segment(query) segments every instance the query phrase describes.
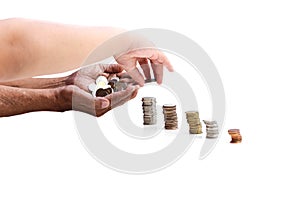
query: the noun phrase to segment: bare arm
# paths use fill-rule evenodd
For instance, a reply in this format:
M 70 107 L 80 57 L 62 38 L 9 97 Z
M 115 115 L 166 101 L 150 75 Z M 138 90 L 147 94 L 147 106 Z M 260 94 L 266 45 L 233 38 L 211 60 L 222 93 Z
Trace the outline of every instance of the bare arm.
M 65 111 L 71 109 L 71 105 L 62 102 L 59 98 L 59 90 L 55 89 L 50 89 L 46 90 L 17 88 L 5 86 L 0 86 L 0 117 L 2 117 L 20 114 L 36 111 Z
M 126 90 L 119 92 L 111 94 L 105 97 L 97 97 L 95 98 L 91 95 L 78 87 L 74 85 L 71 85 L 62 87 L 47 89 L 36 89 L 20 88 L 5 86 L 0 86 L 0 117 L 6 117 L 21 114 L 38 111 L 49 111 L 62 112 L 66 111 L 73 110 L 84 112 L 98 117 L 101 116 L 110 110 L 125 103 L 136 96 L 137 90 L 137 86 L 129 86 Z M 74 97 L 76 98 L 76 103 L 72 102 Z
M 63 77 L 59 78 L 29 78 L 18 80 L 13 81 L 3 82 L 0 83 L 2 86 L 6 86 L 22 88 L 37 89 L 44 89 L 55 88 L 67 85 L 67 81 L 68 81 L 67 77 Z
M 19 79 L 27 78 L 39 75 L 58 73 L 67 71 L 76 68 L 82 64 L 91 51 L 104 41 L 123 31 L 121 29 L 105 27 L 86 27 L 58 24 L 33 20 L 17 19 L 0 20 L 0 82 Z

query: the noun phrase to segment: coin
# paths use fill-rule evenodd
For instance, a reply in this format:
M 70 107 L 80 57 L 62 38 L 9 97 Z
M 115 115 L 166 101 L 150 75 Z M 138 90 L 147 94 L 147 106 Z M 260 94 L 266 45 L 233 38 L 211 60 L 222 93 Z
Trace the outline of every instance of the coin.
M 110 84 L 111 88 L 115 89 L 116 85 L 116 83 L 119 81 L 117 79 L 113 79 L 109 81 L 108 84 L 109 86 Z
M 218 136 L 218 134 L 207 134 L 206 138 L 217 138 Z
M 207 131 L 215 132 L 214 131 L 218 132 L 218 128 L 216 127 L 212 128 L 206 128 Z
M 99 88 L 96 92 L 96 97 L 105 97 L 107 95 L 112 93 L 112 89 L 110 88 L 102 89 L 104 88 Z
M 156 82 L 156 79 L 146 79 L 145 82 L 146 83 Z
M 156 103 L 156 98 L 154 97 L 144 97 L 143 96 L 142 101 L 155 101 Z
M 91 83 L 88 87 L 88 88 L 91 92 L 95 90 L 96 86 L 96 84 L 95 83 Z
M 206 128 L 218 128 L 218 125 L 216 124 L 212 125 L 206 125 Z
M 114 91 L 117 92 L 124 90 L 127 88 L 127 84 L 125 82 L 119 81 L 120 82 L 116 82 L 115 85 Z
M 240 130 L 238 129 L 230 129 L 229 128 L 228 133 L 240 133 Z
M 203 122 L 207 125 L 216 125 L 217 123 L 218 122 L 214 121 L 203 120 Z
M 102 87 L 108 84 L 108 81 L 106 77 L 104 76 L 99 76 L 96 80 L 96 85 L 100 87 Z

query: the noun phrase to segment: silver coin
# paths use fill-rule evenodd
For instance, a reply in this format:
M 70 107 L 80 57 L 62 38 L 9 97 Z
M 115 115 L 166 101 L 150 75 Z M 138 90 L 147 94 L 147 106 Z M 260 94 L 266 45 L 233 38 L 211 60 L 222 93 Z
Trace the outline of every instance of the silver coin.
M 218 122 L 214 121 L 203 120 L 203 122 L 207 125 L 213 125 L 218 124 L 216 123 Z
M 145 83 L 149 83 L 156 82 L 156 79 L 147 79 L 146 78 Z
M 206 128 L 207 131 L 218 131 L 218 128 Z
M 126 89 L 127 88 L 127 84 L 123 82 L 117 82 L 115 85 L 115 92 L 118 92 Z

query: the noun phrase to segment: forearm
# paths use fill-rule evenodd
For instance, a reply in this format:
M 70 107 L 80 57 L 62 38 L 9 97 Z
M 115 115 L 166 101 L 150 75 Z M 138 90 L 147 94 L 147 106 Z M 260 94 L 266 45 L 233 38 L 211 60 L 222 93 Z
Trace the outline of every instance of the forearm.
M 91 27 L 86 27 L 66 25 L 29 20 L 18 19 L 10 20 L 9 28 L 1 26 L 1 24 L 6 24 L 0 21 L 0 31 L 11 31 L 13 36 L 8 37 L 7 48 L 0 45 L 0 50 L 4 52 L 8 49 L 12 49 L 7 54 L 4 59 L 0 60 L 0 80 L 13 80 L 48 74 L 58 73 L 67 71 L 76 68 L 81 65 L 94 48 L 106 40 L 122 32 L 123 30 L 115 28 Z
M 29 89 L 17 88 L 5 86 L 0 86 L 0 117 L 4 117 L 31 112 L 38 111 L 54 111 L 61 112 L 71 110 L 72 107 L 70 102 L 64 100 L 60 94 L 60 89 Z
M 14 87 L 22 88 L 41 89 L 57 88 L 59 87 L 66 86 L 68 83 L 68 78 L 66 77 L 61 77 L 59 78 L 30 78 L 13 81 L 4 82 L 0 82 L 0 85 Z

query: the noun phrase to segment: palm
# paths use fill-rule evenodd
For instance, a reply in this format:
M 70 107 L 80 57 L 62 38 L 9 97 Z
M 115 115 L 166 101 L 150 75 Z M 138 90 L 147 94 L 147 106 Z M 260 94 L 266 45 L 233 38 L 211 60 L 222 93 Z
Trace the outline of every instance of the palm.
M 98 67 L 92 66 L 91 67 L 87 67 L 83 68 L 76 72 L 72 75 L 74 80 L 73 79 L 73 84 L 83 90 L 87 92 L 88 92 L 88 85 L 95 83 L 96 78 L 100 75 L 104 73 L 104 69 L 102 67 Z
M 67 81 L 69 86 L 66 93 L 72 96 L 72 109 L 92 114 L 90 115 L 100 116 L 112 109 L 125 103 L 136 96 L 138 88 L 137 86 L 127 85 L 127 89 L 99 98 L 95 98 L 89 93 L 88 86 L 96 81 L 97 77 L 101 75 L 107 76 L 108 80 L 110 76 L 117 76 L 121 77 L 122 81 L 128 81 L 133 80 L 127 75 L 122 73 L 123 69 L 121 65 L 96 65 L 83 68 L 69 76 L 69 78 Z M 103 107 L 103 102 L 109 102 L 109 107 Z

